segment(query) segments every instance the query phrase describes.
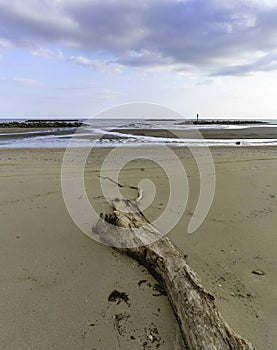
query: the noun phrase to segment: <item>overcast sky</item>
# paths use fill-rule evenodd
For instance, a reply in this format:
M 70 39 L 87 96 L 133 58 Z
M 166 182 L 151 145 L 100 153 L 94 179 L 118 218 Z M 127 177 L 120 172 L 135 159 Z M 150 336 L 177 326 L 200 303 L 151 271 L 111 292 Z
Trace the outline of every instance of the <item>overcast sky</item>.
M 277 0 L 113 0 L 0 0 L 0 118 L 12 117 L 63 118 L 91 116 L 102 110 L 122 103 L 139 102 L 149 102 L 163 105 L 191 117 L 199 113 L 201 117 L 222 118 L 277 118 Z

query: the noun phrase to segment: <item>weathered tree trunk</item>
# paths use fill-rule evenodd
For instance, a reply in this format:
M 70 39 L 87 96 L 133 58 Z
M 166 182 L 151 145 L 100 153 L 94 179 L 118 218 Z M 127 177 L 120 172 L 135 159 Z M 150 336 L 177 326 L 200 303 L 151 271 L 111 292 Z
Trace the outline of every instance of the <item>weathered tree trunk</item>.
M 136 202 L 132 201 L 115 199 L 112 203 L 114 208 L 114 214 L 103 214 L 96 227 L 96 230 L 102 241 L 116 247 L 135 247 L 119 249 L 146 266 L 153 276 L 161 283 L 165 290 L 170 301 L 178 322 L 187 349 L 192 350 L 236 350 L 255 349 L 247 340 L 242 338 L 233 331 L 224 320 L 216 307 L 213 296 L 204 289 L 194 271 L 188 266 L 180 252 L 175 248 L 167 237 L 163 237 L 147 220 L 140 211 Z M 149 244 L 149 237 L 152 242 L 154 237 L 158 239 L 153 243 Z

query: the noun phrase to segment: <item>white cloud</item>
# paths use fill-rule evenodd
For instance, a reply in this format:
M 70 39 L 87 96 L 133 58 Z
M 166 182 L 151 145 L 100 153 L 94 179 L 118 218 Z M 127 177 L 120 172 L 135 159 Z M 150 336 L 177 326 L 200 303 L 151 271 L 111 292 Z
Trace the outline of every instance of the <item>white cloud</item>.
M 30 51 L 34 56 L 38 56 L 43 58 L 52 59 L 63 59 L 65 58 L 63 52 L 59 49 L 55 51 L 50 49 L 46 47 L 40 47 L 36 49 L 31 49 Z
M 12 45 L 11 45 L 10 41 L 7 41 L 9 40 L 3 38 L 2 40 L 0 37 L 0 49 L 5 50 L 10 49 Z
M 44 84 L 41 82 L 40 81 L 29 78 L 23 77 L 0 77 L 0 81 L 6 81 L 18 83 L 30 86 L 37 87 L 42 87 Z
M 122 65 L 105 60 L 101 59 L 92 59 L 82 56 L 71 56 L 66 59 L 66 60 L 72 63 L 74 63 L 82 66 L 89 69 L 98 70 L 104 72 L 110 71 L 114 71 L 120 73 L 122 70 Z

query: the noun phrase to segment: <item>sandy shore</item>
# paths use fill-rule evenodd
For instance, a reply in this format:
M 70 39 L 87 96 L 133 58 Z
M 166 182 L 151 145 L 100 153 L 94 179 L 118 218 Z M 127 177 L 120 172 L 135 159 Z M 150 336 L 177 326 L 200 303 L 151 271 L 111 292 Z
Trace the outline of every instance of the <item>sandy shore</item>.
M 124 128 L 114 129 L 113 131 L 124 134 L 129 134 L 145 136 L 173 138 L 177 137 L 187 139 L 195 139 L 201 137 L 208 139 L 269 139 L 277 139 L 277 128 L 273 126 L 266 126 L 268 127 L 263 126 L 259 127 L 252 127 L 232 128 L 214 129 L 216 128 L 210 129 L 204 127 L 200 129 L 201 133 L 199 133 L 198 128 L 193 129 L 181 130 L 174 130 L 173 134 L 170 130 L 164 129 L 137 129 L 139 128 L 129 129 L 131 128 L 125 129 Z
M 84 235 L 73 222 L 64 204 L 61 189 L 60 178 L 63 149 L 0 149 L 1 200 L 0 205 L 1 232 L 0 239 L 1 255 L 0 286 L 0 324 L 1 350 L 52 350 L 163 349 L 182 349 L 177 325 L 166 296 L 159 295 L 155 287 L 155 282 L 145 269 L 126 257 Z M 277 276 L 276 272 L 277 224 L 277 148 L 212 148 L 216 170 L 216 193 L 210 212 L 202 226 L 191 236 L 185 232 L 196 203 L 199 191 L 199 179 L 195 163 L 187 150 L 179 148 L 176 152 L 185 165 L 189 178 L 190 197 L 185 214 L 169 235 L 173 242 L 187 257 L 187 261 L 201 277 L 204 286 L 215 295 L 217 304 L 224 317 L 238 333 L 246 337 L 260 350 L 276 350 L 277 314 Z M 152 205 L 144 212 L 150 221 L 160 215 L 168 198 L 168 182 L 165 175 L 158 166 L 148 161 L 140 159 L 129 163 L 121 172 L 120 183 L 135 185 L 144 178 L 150 178 L 158 187 L 159 191 Z M 103 148 L 96 150 L 87 163 L 86 181 L 89 197 L 99 212 L 109 210 L 99 184 L 98 171 L 108 150 Z M 114 289 L 126 293 L 129 298 L 129 305 L 123 302 L 117 304 L 107 300 Z M 163 159 L 174 169 L 172 159 Z M 131 197 L 135 195 L 128 189 L 124 194 Z M 145 148 L 145 157 L 152 152 L 150 148 Z M 264 275 L 257 275 L 252 271 L 262 271 Z M 133 152 L 135 157 L 135 150 L 128 147 L 128 152 Z M 88 220 L 88 226 L 96 224 Z
M 52 127 L 46 128 L 1 128 L 0 126 L 0 138 L 8 140 L 12 142 L 15 139 L 22 138 L 26 137 L 26 133 L 29 137 L 34 136 L 44 136 L 45 134 L 58 135 L 64 135 L 71 134 L 76 131 L 76 128 L 69 127 L 57 128 Z

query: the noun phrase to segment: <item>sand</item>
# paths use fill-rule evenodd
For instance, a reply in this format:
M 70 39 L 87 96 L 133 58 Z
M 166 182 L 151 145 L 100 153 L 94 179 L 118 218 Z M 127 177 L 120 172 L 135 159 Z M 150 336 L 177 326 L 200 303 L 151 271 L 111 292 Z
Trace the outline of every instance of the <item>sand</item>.
M 115 129 L 112 131 L 118 132 L 124 134 L 129 134 L 147 136 L 157 137 L 176 138 L 176 136 L 180 138 L 188 139 L 192 138 L 193 139 L 201 138 L 210 139 L 271 139 L 277 139 L 277 129 L 275 126 L 267 125 L 268 126 L 243 127 L 239 128 L 235 128 L 231 126 L 220 129 L 209 128 L 204 126 L 200 129 L 201 133 L 200 134 L 197 127 L 189 129 L 180 130 L 176 129 L 171 131 L 166 129 L 153 129 L 155 128 L 147 129 L 140 129 L 136 128 L 132 129 L 128 128 L 124 129 L 124 128 Z
M 157 349 L 182 349 L 177 325 L 166 296 L 160 295 L 155 289 L 155 282 L 145 269 L 130 259 L 86 236 L 73 222 L 64 204 L 60 183 L 61 163 L 64 151 L 60 149 L 0 149 L 0 188 L 1 192 L 0 209 L 1 231 L 0 240 L 1 258 L 0 281 L 0 327 L 1 349 L 25 350 L 50 349 L 58 350 Z M 272 350 L 276 348 L 277 300 L 276 254 L 277 242 L 276 230 L 277 222 L 277 149 L 268 147 L 258 148 L 225 148 L 212 149 L 216 170 L 216 193 L 209 215 L 199 229 L 190 236 L 186 230 L 198 197 L 199 179 L 195 163 L 187 150 L 179 148 L 176 152 L 185 165 L 188 174 L 190 194 L 186 212 L 169 236 L 181 252 L 187 256 L 187 261 L 200 276 L 204 285 L 216 298 L 216 302 L 223 316 L 237 332 L 246 337 L 260 350 Z M 159 191 L 151 207 L 145 210 L 145 214 L 151 221 L 162 212 L 168 196 L 168 181 L 159 167 L 148 161 L 140 159 L 129 163 L 121 172 L 120 183 L 135 185 L 143 178 L 149 178 L 157 184 Z M 88 162 L 86 173 L 86 183 L 90 199 L 99 212 L 110 210 L 102 195 L 97 174 L 108 149 L 97 149 Z M 107 300 L 114 289 L 126 293 L 129 298 L 129 305 L 124 302 L 117 304 Z M 127 189 L 124 194 L 131 197 L 137 194 Z M 150 148 L 144 148 L 145 157 L 152 152 Z M 175 169 L 171 159 L 163 159 L 168 163 Z M 135 149 L 128 148 L 128 153 L 136 154 Z M 252 272 L 261 270 L 265 274 L 259 275 Z M 88 226 L 96 224 L 88 220 Z

